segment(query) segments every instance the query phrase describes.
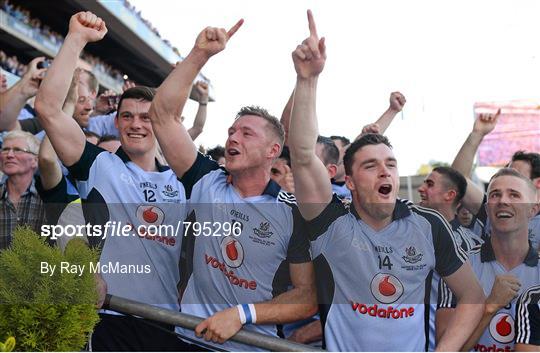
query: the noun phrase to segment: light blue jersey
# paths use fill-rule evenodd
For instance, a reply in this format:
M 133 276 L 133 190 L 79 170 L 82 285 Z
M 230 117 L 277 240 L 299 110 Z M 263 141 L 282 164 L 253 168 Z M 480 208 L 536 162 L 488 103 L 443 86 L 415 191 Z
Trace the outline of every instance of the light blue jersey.
M 219 311 L 241 304 L 257 303 L 270 300 L 290 288 L 289 264 L 310 262 L 309 243 L 302 231 L 302 223 L 292 195 L 280 191 L 279 185 L 270 180 L 262 195 L 244 198 L 239 195 L 232 184 L 228 180 L 228 174 L 213 160 L 199 154 L 193 166 L 181 179 L 186 188 L 190 206 L 194 213 L 194 222 L 207 225 L 211 235 L 193 234 L 192 256 L 186 256 L 192 259 L 192 272 L 183 295 L 181 305 L 182 312 L 205 318 L 209 317 Z M 178 332 L 193 339 L 220 350 L 237 351 L 247 351 L 260 350 L 259 348 L 228 341 L 221 345 L 203 340 L 194 336 L 193 331 L 177 328 Z M 276 325 L 245 325 L 246 329 L 272 336 L 280 336 L 281 328 Z M 228 234 L 227 230 L 232 226 L 233 234 Z
M 99 225 L 108 231 L 104 240 L 100 260 L 101 269 L 107 270 L 100 273 L 108 285 L 108 293 L 146 303 L 175 310 L 179 310 L 177 284 L 179 280 L 179 264 L 182 235 L 182 229 L 175 235 L 163 226 L 171 225 L 175 230 L 186 216 L 186 201 L 184 188 L 171 170 L 156 163 L 158 172 L 147 172 L 131 161 L 121 147 L 114 154 L 86 142 L 85 150 L 79 161 L 68 169 L 76 180 L 82 201 L 86 221 L 93 225 Z M 116 228 L 104 228 L 107 223 L 111 226 L 115 224 Z M 96 236 L 94 232 L 87 237 Z
M 517 277 L 521 283 L 521 290 L 540 284 L 540 269 L 537 252 L 531 247 L 530 247 L 527 255 L 522 264 L 508 271 L 496 260 L 491 242 L 491 238 L 487 238 L 485 242 L 478 251 L 470 256 L 470 262 L 474 272 L 477 277 L 486 297 L 490 294 L 497 275 L 510 273 Z M 489 325 L 473 349 L 473 351 L 509 351 L 514 350 L 515 328 L 514 324 L 516 319 L 515 315 L 516 297 L 507 306 L 499 310 L 491 320 Z M 451 308 L 455 307 L 455 297 L 443 282 L 440 289 L 439 304 L 439 308 Z
M 428 348 L 429 322 L 429 306 L 432 274 L 435 270 L 442 276 L 451 275 L 461 267 L 466 260 L 466 255 L 455 240 L 451 228 L 441 215 L 435 211 L 396 200 L 392 223 L 377 232 L 363 222 L 352 204 L 349 211 L 335 195 L 332 201 L 319 216 L 307 223 L 313 254 L 325 344 L 326 349 L 333 351 L 422 351 Z

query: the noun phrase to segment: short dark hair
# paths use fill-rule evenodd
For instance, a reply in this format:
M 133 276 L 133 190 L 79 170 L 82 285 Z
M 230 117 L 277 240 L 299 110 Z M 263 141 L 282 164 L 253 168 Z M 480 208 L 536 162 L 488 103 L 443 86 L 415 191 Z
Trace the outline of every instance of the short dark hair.
M 220 157 L 225 157 L 225 148 L 222 146 L 218 145 L 213 148 L 208 150 L 206 154 L 212 158 L 213 160 L 218 161 Z
M 86 130 L 84 130 L 85 137 L 96 137 L 98 140 L 102 137 L 96 133 L 92 131 Z
M 354 154 L 363 147 L 367 145 L 374 145 L 383 144 L 391 148 L 393 148 L 389 141 L 387 137 L 379 134 L 369 133 L 371 134 L 366 134 L 352 143 L 345 153 L 343 160 L 346 175 L 352 175 L 352 165 L 354 161 Z
M 261 107 L 257 106 L 246 106 L 241 108 L 237 114 L 235 119 L 239 119 L 240 117 L 248 115 L 252 115 L 260 117 L 264 119 L 269 124 L 272 131 L 278 139 L 280 146 L 283 147 L 285 139 L 285 132 L 283 127 L 279 120 L 274 116 L 270 114 L 267 110 Z
M 104 142 L 113 141 L 120 141 L 118 137 L 114 135 L 104 135 L 100 137 L 97 144 L 99 145 L 100 144 Z
M 511 176 L 516 177 L 524 181 L 525 181 L 526 184 L 536 196 L 536 188 L 532 182 L 529 178 L 523 175 L 514 169 L 510 168 L 502 168 L 498 171 L 492 176 L 489 182 L 489 184 L 490 184 L 497 178 L 504 176 Z
M 331 137 L 330 135 L 330 139 L 335 140 L 333 141 L 337 140 L 341 141 L 344 146 L 348 146 L 351 143 L 349 139 L 343 136 L 332 135 Z
M 531 167 L 531 174 L 532 175 L 528 176 L 531 180 L 540 177 L 540 153 L 530 152 L 528 153 L 524 151 L 518 151 L 513 154 L 511 161 L 513 162 L 516 161 L 524 161 L 528 163 Z
M 127 89 L 121 96 L 118 105 L 117 116 L 124 99 L 133 99 L 145 101 L 152 102 L 155 95 L 155 89 L 150 87 L 144 86 L 138 86 Z
M 433 171 L 443 175 L 447 189 L 455 189 L 456 193 L 456 197 L 452 205 L 457 206 L 458 204 L 466 194 L 467 186 L 467 181 L 463 175 L 459 172 L 451 167 L 443 166 L 439 166 L 435 168 L 434 167 Z
M 290 151 L 288 146 L 283 146 L 283 148 L 280 156 L 279 157 L 280 159 L 284 159 L 287 163 L 288 166 L 291 167 L 291 164 Z
M 317 144 L 323 145 L 322 154 L 322 161 L 326 167 L 328 164 L 337 164 L 339 161 L 339 150 L 332 139 L 328 137 L 322 136 L 318 136 L 317 140 Z

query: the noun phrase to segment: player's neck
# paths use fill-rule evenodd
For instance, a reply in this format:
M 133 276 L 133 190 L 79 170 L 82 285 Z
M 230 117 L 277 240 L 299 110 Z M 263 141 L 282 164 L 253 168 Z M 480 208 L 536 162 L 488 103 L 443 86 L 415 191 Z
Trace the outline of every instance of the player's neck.
M 262 194 L 266 188 L 270 179 L 270 172 L 260 168 L 256 169 L 252 169 L 231 173 L 232 179 L 232 183 L 234 187 L 238 192 L 242 198 L 254 196 L 258 196 Z
M 156 161 L 156 157 L 154 153 L 135 154 L 131 154 L 126 151 L 126 154 L 129 156 L 130 160 L 142 169 L 147 172 L 152 172 L 157 171 Z
M 518 266 L 523 262 L 527 255 L 529 250 L 527 229 L 519 233 L 507 234 L 502 234 L 492 233 L 491 240 L 492 247 L 497 261 L 508 271 Z
M 387 226 L 392 222 L 392 215 L 385 217 L 372 216 L 362 208 L 358 200 L 353 196 L 353 205 L 361 220 L 374 230 L 378 232 Z

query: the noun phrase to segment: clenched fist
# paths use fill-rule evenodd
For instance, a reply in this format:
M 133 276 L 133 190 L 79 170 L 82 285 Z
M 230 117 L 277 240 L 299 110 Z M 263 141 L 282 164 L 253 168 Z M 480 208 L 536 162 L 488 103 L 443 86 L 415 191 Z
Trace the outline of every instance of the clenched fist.
M 390 96 L 390 105 L 389 109 L 396 112 L 400 112 L 403 108 L 406 102 L 405 96 L 399 92 L 392 92 Z
M 491 313 L 496 313 L 500 309 L 504 307 L 514 299 L 518 295 L 521 284 L 518 278 L 511 274 L 504 274 L 502 275 L 497 275 L 493 286 L 489 296 L 486 301 L 486 309 Z
M 80 12 L 72 16 L 69 23 L 69 32 L 68 34 L 77 36 L 86 42 L 95 42 L 103 39 L 107 32 L 107 29 L 105 23 L 102 19 L 91 12 L 87 11 L 85 12 Z

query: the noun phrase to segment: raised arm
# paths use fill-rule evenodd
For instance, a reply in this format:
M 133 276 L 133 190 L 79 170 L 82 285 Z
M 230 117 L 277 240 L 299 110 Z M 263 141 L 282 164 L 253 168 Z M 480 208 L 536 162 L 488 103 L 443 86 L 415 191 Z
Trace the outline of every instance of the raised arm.
M 224 49 L 227 42 L 242 25 L 243 20 L 239 20 L 229 31 L 212 27 L 208 27 L 199 34 L 192 50 L 184 60 L 178 63 L 172 72 L 158 88 L 150 109 L 150 114 L 153 130 L 163 151 L 164 155 L 170 166 L 178 177 L 182 177 L 187 170 L 193 165 L 197 155 L 197 149 L 188 132 L 181 122 L 180 118 L 191 89 L 192 84 L 198 73 L 210 58 Z
M 193 88 L 197 90 L 199 99 L 199 106 L 194 120 L 193 125 L 188 131 L 188 133 L 193 141 L 202 133 L 206 121 L 207 113 L 207 105 L 209 101 L 209 90 L 208 86 L 205 82 L 199 81 L 193 85 Z
M 405 96 L 399 92 L 392 92 L 390 96 L 388 109 L 382 114 L 376 122 L 364 126 L 360 134 L 354 139 L 357 140 L 365 134 L 370 133 L 384 134 L 387 129 L 390 125 L 397 114 L 401 112 L 406 102 Z
M 79 56 L 87 43 L 101 40 L 107 32 L 105 22 L 90 12 L 79 12 L 71 17 L 69 25 L 69 31 L 59 52 L 48 71 L 48 73 L 42 83 L 36 98 L 35 107 L 40 121 L 50 139 L 55 150 L 63 163 L 67 166 L 71 166 L 79 160 L 84 150 L 86 140 L 83 132 L 74 119 L 62 111 L 63 106 Z
M 494 114 L 479 114 L 478 118 L 475 121 L 472 132 L 469 135 L 456 156 L 451 166 L 467 178 L 468 183 L 466 193 L 461 202 L 468 210 L 474 214 L 477 214 L 480 209 L 485 192 L 469 179 L 470 178 L 474 159 L 479 146 L 485 136 L 491 132 L 495 127 L 500 113 L 500 109 Z
M 20 112 L 28 100 L 36 95 L 41 81 L 45 72 L 48 69 L 40 69 L 37 67 L 38 63 L 44 60 L 44 57 L 36 57 L 28 65 L 28 70 L 16 84 L 5 92 L 0 93 L 0 131 L 20 130 L 21 128 L 19 121 L 17 119 Z
M 456 308 L 453 316 L 447 324 L 446 328 L 440 339 L 437 343 L 436 351 L 459 351 L 470 336 L 479 322 L 483 312 L 485 299 L 482 288 L 480 286 L 469 262 L 466 262 L 454 273 L 443 278 L 458 299 Z
M 290 125 L 292 109 L 294 98 L 294 89 L 284 108 L 280 121 L 283 126 L 285 133 L 285 141 L 284 145 L 288 147 L 288 138 Z
M 58 157 L 47 135 L 45 135 L 40 146 L 38 158 L 38 164 L 41 182 L 44 190 L 50 190 L 59 184 L 63 176 L 62 171 L 58 162 Z M 72 116 L 74 111 L 78 96 L 78 91 L 77 89 L 79 77 L 78 71 L 77 70 L 73 76 L 69 91 L 63 106 L 63 111 L 67 116 Z
M 294 103 L 292 109 L 289 136 L 289 144 L 295 188 L 295 194 L 302 216 L 309 221 L 319 215 L 331 200 L 332 196 L 331 183 L 326 169 L 323 163 L 317 156 L 315 151 L 318 134 L 318 127 L 316 113 L 316 92 L 318 76 L 323 70 L 326 58 L 326 51 L 324 38 L 319 39 L 312 13 L 308 9 L 308 17 L 310 36 L 298 46 L 292 55 L 297 77 L 296 87 L 294 93 Z

